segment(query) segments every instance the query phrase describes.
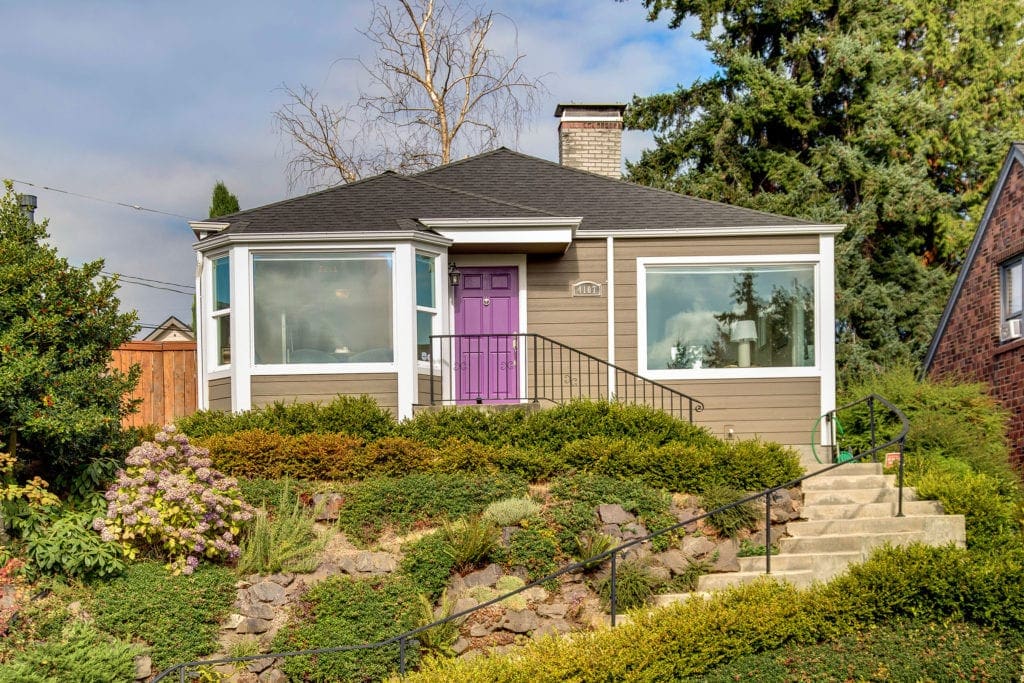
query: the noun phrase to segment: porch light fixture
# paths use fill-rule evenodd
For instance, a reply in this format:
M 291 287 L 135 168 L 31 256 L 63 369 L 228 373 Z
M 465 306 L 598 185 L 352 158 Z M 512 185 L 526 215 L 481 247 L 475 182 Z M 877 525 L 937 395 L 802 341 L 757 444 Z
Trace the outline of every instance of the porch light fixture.
M 449 265 L 448 276 L 449 285 L 452 287 L 458 287 L 460 283 L 461 275 L 460 271 L 457 270 L 454 260 L 452 260 Z
M 734 323 L 731 335 L 731 341 L 738 343 L 738 367 L 750 367 L 751 357 L 750 343 L 758 339 L 756 324 L 755 320 L 739 320 Z

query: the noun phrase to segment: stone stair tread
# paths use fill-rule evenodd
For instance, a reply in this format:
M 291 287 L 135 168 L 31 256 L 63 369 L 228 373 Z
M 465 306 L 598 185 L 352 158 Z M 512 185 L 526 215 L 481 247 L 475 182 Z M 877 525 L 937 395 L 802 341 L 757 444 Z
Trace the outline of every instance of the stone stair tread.
M 898 488 L 888 486 L 880 488 L 866 488 L 831 490 L 810 490 L 804 489 L 804 505 L 875 503 L 894 502 L 898 500 Z M 911 487 L 903 487 L 903 498 L 904 502 L 917 500 L 917 492 Z
M 786 570 L 774 571 L 770 574 L 766 574 L 762 571 L 738 572 L 732 572 L 713 574 L 708 574 L 701 576 L 698 582 L 698 589 L 704 591 L 730 587 L 759 580 L 765 578 L 781 581 L 787 581 L 798 586 L 810 585 L 817 577 L 816 572 L 809 570 Z
M 715 593 L 708 591 L 692 591 L 694 592 L 683 593 L 663 594 L 655 595 L 652 600 L 652 605 L 656 607 L 663 607 L 696 598 L 707 600 L 712 598 Z
M 781 552 L 771 556 L 771 565 L 774 570 L 788 570 L 798 568 L 802 569 L 813 570 L 820 564 L 833 564 L 839 562 L 853 563 L 859 561 L 862 556 L 861 551 L 838 551 L 825 553 L 791 553 Z M 741 571 L 762 571 L 765 564 L 765 559 L 763 555 L 739 558 Z
M 896 500 L 884 502 L 874 503 L 848 503 L 826 504 L 815 503 L 805 506 L 801 512 L 801 519 L 812 521 L 840 519 L 866 519 L 892 517 L 897 511 Z M 908 500 L 904 499 L 903 509 L 905 516 L 929 515 L 940 515 L 945 513 L 940 502 L 929 500 Z
M 881 463 L 865 462 L 858 462 L 856 463 L 847 463 L 834 468 L 818 476 L 839 476 L 862 475 L 883 475 L 883 467 Z M 833 467 L 834 463 L 818 463 L 814 461 L 799 463 L 808 474 Z
M 805 538 L 825 535 L 850 534 L 862 535 L 868 533 L 891 533 L 923 531 L 933 524 L 941 524 L 950 520 L 950 516 L 938 514 L 924 515 L 861 518 L 817 520 L 805 520 L 789 523 L 786 528 L 790 536 Z
M 845 490 L 869 488 L 873 489 L 890 487 L 894 485 L 895 479 L 894 475 L 876 474 L 837 474 L 841 469 L 805 480 L 802 485 L 805 491 Z

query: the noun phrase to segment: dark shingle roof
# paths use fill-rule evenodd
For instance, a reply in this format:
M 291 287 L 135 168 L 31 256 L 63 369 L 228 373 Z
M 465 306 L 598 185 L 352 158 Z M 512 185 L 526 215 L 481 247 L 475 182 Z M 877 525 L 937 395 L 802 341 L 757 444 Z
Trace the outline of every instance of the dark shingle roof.
M 213 219 L 231 224 L 226 233 L 272 233 L 390 231 L 417 219 L 438 218 L 497 218 L 582 217 L 580 232 L 591 230 L 656 230 L 690 228 L 729 228 L 814 225 L 807 221 L 704 200 L 601 176 L 501 148 L 409 177 L 390 172 L 364 180 Z

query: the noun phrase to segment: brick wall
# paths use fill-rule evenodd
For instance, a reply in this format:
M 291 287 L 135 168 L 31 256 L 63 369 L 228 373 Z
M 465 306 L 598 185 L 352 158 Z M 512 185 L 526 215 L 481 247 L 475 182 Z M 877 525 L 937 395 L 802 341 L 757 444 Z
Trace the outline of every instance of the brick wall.
M 994 207 L 987 227 L 944 332 L 938 344 L 929 374 L 934 378 L 956 378 L 989 383 L 993 394 L 1012 414 L 1009 436 L 1013 459 L 1018 466 L 1024 465 L 1024 340 L 999 343 L 1000 307 L 999 264 L 1011 257 L 1024 252 L 1024 170 L 1019 163 L 1014 163 Z
M 616 179 L 621 178 L 621 151 L 622 121 L 562 121 L 559 126 L 559 164 L 595 173 Z

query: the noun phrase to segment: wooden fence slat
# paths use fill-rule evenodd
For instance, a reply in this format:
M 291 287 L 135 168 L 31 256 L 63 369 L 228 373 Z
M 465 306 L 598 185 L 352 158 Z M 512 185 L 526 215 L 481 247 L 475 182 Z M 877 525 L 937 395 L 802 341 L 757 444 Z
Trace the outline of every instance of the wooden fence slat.
M 141 372 L 138 385 L 131 397 L 143 399 L 137 412 L 124 418 L 122 425 L 126 427 L 150 424 L 164 425 L 179 417 L 190 414 L 197 409 L 196 342 L 128 342 L 112 352 L 111 367 L 126 372 L 135 364 L 139 364 Z

